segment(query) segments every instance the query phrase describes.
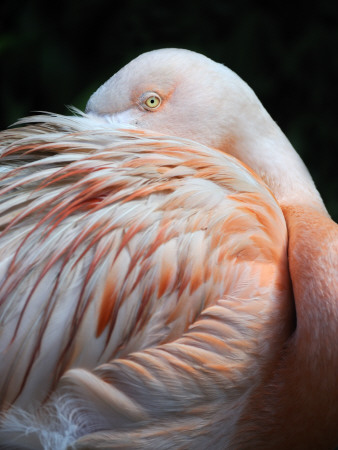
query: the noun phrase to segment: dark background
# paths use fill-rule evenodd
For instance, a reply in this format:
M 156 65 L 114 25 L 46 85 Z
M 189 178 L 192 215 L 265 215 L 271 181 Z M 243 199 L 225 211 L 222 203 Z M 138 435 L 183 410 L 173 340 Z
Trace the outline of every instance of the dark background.
M 113 1 L 94 0 L 49 2 L 2 0 L 0 8 L 0 121 L 1 129 L 33 111 L 42 110 L 69 114 L 65 105 L 73 105 L 83 110 L 89 95 L 104 81 L 128 61 L 144 51 L 164 47 L 180 47 L 198 51 L 230 67 L 249 83 L 272 116 L 277 121 L 306 163 L 333 218 L 338 222 L 338 171 L 336 165 L 338 150 L 337 97 L 338 53 L 338 18 L 336 2 L 332 0 L 322 1 L 311 6 L 311 2 L 271 2 L 267 4 L 247 0 L 227 1 L 182 1 L 176 6 L 171 2 L 139 0 Z

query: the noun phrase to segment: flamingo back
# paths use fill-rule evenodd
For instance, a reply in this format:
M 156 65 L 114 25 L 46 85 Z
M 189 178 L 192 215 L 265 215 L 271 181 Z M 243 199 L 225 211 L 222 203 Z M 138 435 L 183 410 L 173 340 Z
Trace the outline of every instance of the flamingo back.
M 48 115 L 32 117 L 24 126 L 1 132 L 2 168 L 0 174 L 0 374 L 0 399 L 5 415 L 3 431 L 15 434 L 15 427 L 28 427 L 26 411 L 47 430 L 52 421 L 50 414 L 58 417 L 59 428 L 67 428 L 72 421 L 77 422 L 73 438 L 80 438 L 76 448 L 139 448 L 176 448 L 194 443 L 194 448 L 202 448 L 214 441 L 215 448 L 224 448 L 224 439 L 231 443 L 236 423 L 252 393 L 269 375 L 269 369 L 288 333 L 290 288 L 287 266 L 287 232 L 283 215 L 272 194 L 256 175 L 233 157 L 192 141 L 129 128 L 118 128 L 85 115 L 70 117 Z M 77 408 L 78 414 L 60 413 L 60 403 L 68 412 Z M 50 398 L 49 407 L 40 405 Z M 66 425 L 59 418 L 67 415 Z

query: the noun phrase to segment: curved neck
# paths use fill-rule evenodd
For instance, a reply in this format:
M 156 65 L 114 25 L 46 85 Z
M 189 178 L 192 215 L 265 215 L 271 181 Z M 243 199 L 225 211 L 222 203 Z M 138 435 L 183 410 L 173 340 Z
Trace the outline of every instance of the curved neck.
M 338 322 L 338 285 L 337 281 L 338 265 L 338 238 L 337 226 L 332 220 L 311 208 L 312 207 L 283 207 L 288 228 L 289 240 L 289 265 L 293 288 L 297 319 L 296 330 L 287 343 L 280 360 L 280 365 L 274 373 L 269 383 L 262 386 L 262 395 L 259 402 L 253 401 L 252 414 L 257 420 L 262 444 L 259 448 L 272 448 L 280 450 L 287 448 L 322 450 L 335 447 L 337 443 L 338 403 L 337 375 L 338 371 L 338 354 L 336 349 Z
M 316 188 L 311 176 L 301 158 L 291 145 L 282 132 L 280 132 L 279 138 L 272 141 L 267 137 L 258 143 L 262 157 L 258 157 L 252 164 L 253 169 L 257 171 L 272 191 L 281 206 L 294 205 L 310 206 L 315 209 L 327 215 L 327 212 L 320 195 Z
M 264 423 L 264 427 L 260 431 L 262 442 L 261 448 L 283 449 L 288 447 L 321 449 L 334 447 L 337 443 L 338 403 L 337 377 L 338 369 L 338 355 L 335 349 L 337 339 L 338 319 L 338 227 L 330 218 L 311 177 L 303 162 L 283 133 L 266 112 L 256 111 L 256 116 L 251 116 L 252 120 L 238 140 L 234 154 L 260 175 L 273 192 L 283 211 L 288 229 L 289 242 L 288 249 L 289 269 L 292 282 L 297 321 L 296 330 L 287 343 L 282 355 L 280 366 L 272 375 L 270 383 L 262 387 L 262 399 L 260 405 L 254 399 L 252 411 L 258 418 L 258 423 Z
M 235 156 L 246 164 L 264 180 L 275 196 L 280 206 L 295 205 L 310 206 L 328 216 L 327 212 L 320 195 L 316 188 L 311 176 L 302 160 L 287 138 L 255 96 L 248 108 L 243 109 L 240 119 L 232 130 L 234 134 L 230 151 Z M 224 146 L 224 151 L 229 150 L 229 138 Z

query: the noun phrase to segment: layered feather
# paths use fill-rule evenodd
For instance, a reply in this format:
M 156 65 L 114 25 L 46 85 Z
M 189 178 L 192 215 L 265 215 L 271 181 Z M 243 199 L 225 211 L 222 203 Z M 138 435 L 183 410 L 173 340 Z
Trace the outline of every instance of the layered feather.
M 224 448 L 225 439 L 231 445 L 237 422 L 251 393 L 270 376 L 269 369 L 289 332 L 288 323 L 290 290 L 287 266 L 287 236 L 284 218 L 272 194 L 258 177 L 234 158 L 195 142 L 130 128 L 122 129 L 85 115 L 71 117 L 46 115 L 33 117 L 19 127 L 1 133 L 2 168 L 0 182 L 0 324 L 1 328 L 0 391 L 2 407 L 5 413 L 1 436 L 8 441 L 26 435 L 14 445 L 26 443 L 29 448 L 48 448 L 48 430 L 62 437 L 61 449 L 83 435 L 75 448 L 204 448 L 213 444 L 215 448 Z

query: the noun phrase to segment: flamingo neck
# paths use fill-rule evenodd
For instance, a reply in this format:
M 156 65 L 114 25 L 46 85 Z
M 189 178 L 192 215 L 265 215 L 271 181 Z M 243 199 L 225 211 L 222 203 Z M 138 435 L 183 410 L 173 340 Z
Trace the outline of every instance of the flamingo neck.
M 272 191 L 281 207 L 294 206 L 308 206 L 328 216 L 328 214 L 318 191 L 316 188 L 311 176 L 302 160 L 291 144 L 276 124 L 273 121 L 268 132 L 261 136 L 251 133 L 243 136 L 241 144 L 243 157 L 242 160 L 252 168 L 262 178 Z
M 302 205 L 314 208 L 327 216 L 327 212 L 320 195 L 315 186 L 310 174 L 302 160 L 282 131 L 266 110 L 253 91 L 246 85 L 241 85 L 242 89 L 236 98 L 236 103 L 233 103 L 231 109 L 227 108 L 222 111 L 223 120 L 214 132 L 219 136 L 219 143 L 221 149 L 232 154 L 247 165 L 263 179 L 275 196 L 280 206 Z
M 297 328 L 286 344 L 280 363 L 269 384 L 263 386 L 262 403 L 253 405 L 257 416 L 264 425 L 261 432 L 263 442 L 268 442 L 270 447 L 259 446 L 259 448 L 273 448 L 279 450 L 289 447 L 296 448 L 312 448 L 319 449 L 334 448 L 337 444 L 338 405 L 336 392 L 338 367 L 338 356 L 334 346 L 337 340 L 338 312 L 337 260 L 338 256 L 337 233 L 337 225 L 330 219 L 312 208 L 299 206 L 283 208 L 288 228 L 289 240 L 289 266 L 293 289 L 297 320 Z M 290 399 L 298 399 L 296 408 Z
M 283 364 L 275 374 L 271 382 L 277 389 L 271 399 L 269 392 L 273 390 L 266 389 L 264 410 L 274 409 L 276 416 L 270 419 L 273 424 L 282 424 L 288 416 L 291 422 L 284 424 L 283 438 L 273 444 L 269 428 L 264 431 L 271 446 L 278 449 L 287 447 L 287 443 L 294 442 L 294 448 L 304 442 L 304 436 L 308 433 L 308 442 L 313 444 L 315 448 L 330 448 L 335 445 L 338 410 L 337 398 L 333 398 L 332 394 L 335 390 L 338 367 L 338 359 L 334 350 L 337 335 L 338 317 L 338 305 L 337 260 L 338 256 L 337 233 L 337 225 L 330 219 L 322 200 L 304 163 L 276 124 L 271 121 L 269 131 L 261 134 L 262 138 L 253 133 L 243 136 L 242 147 L 248 156 L 243 161 L 261 176 L 273 192 L 283 211 L 288 229 L 289 242 L 288 247 L 289 270 L 292 282 L 298 328 L 288 342 L 283 357 Z M 299 409 L 304 412 L 300 419 L 294 410 L 291 415 L 288 398 L 298 398 Z M 311 432 L 305 427 L 313 423 Z
M 291 445 L 292 448 L 304 448 L 305 443 L 315 449 L 333 448 L 336 444 L 338 413 L 337 396 L 332 395 L 337 386 L 338 360 L 337 353 L 334 349 L 337 338 L 338 316 L 338 296 L 337 267 L 338 253 L 337 226 L 330 218 L 312 179 L 303 162 L 276 124 L 272 123 L 268 133 L 249 133 L 243 136 L 236 156 L 248 165 L 260 175 L 273 192 L 283 211 L 288 230 L 288 260 L 297 320 L 296 330 L 287 342 L 281 357 L 281 363 L 272 376 L 271 381 L 262 387 L 262 403 L 254 401 L 252 416 L 257 416 L 260 423 L 264 423 L 261 433 L 262 441 L 260 448 L 273 448 L 279 450 Z M 291 399 L 297 399 L 298 408 L 294 408 Z

